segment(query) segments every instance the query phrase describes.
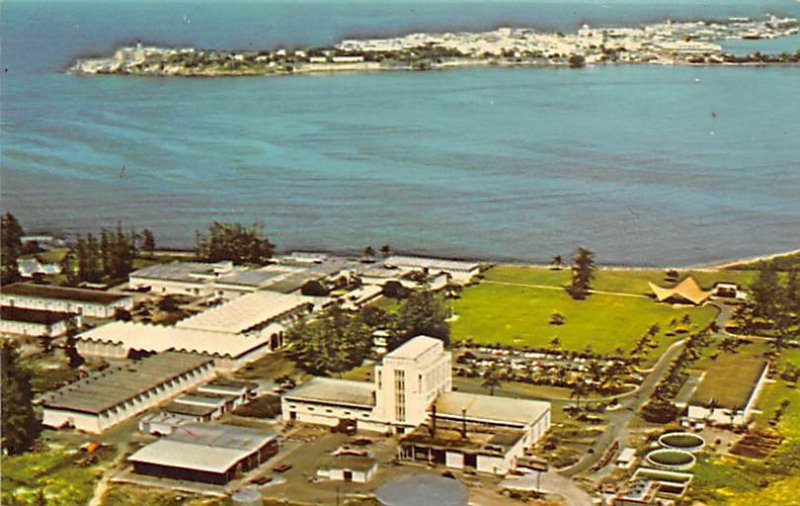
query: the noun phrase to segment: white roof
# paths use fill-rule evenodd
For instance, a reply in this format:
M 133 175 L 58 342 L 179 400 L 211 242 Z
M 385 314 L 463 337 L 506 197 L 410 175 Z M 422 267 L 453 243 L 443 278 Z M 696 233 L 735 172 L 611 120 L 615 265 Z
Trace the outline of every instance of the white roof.
M 186 329 L 194 329 L 219 332 L 240 333 L 248 329 L 276 318 L 303 305 L 313 304 L 313 299 L 299 295 L 278 293 L 269 291 L 258 291 L 240 297 L 178 322 L 175 326 Z
M 271 433 L 257 433 L 253 430 L 236 427 L 208 424 L 206 428 L 195 423 L 177 429 L 173 434 L 146 446 L 129 457 L 129 461 L 218 473 L 223 473 L 251 454 L 273 437 Z
M 384 265 L 391 267 L 395 266 L 400 267 L 426 268 L 431 269 L 437 269 L 445 271 L 471 271 L 479 268 L 480 263 L 463 261 L 439 259 L 433 258 L 395 255 L 388 258 L 384 261 Z
M 633 460 L 636 454 L 636 450 L 633 448 L 624 448 L 621 452 L 617 459 L 618 462 L 629 462 Z
M 427 336 L 416 336 L 391 352 L 383 358 L 387 358 L 412 360 L 417 358 L 433 348 L 439 348 L 443 350 L 444 344 L 442 340 Z
M 121 345 L 128 349 L 160 352 L 172 349 L 179 351 L 236 358 L 269 343 L 269 333 L 263 333 L 264 337 L 233 334 L 140 323 L 118 321 L 101 326 L 78 335 L 77 339 L 85 341 L 108 342 Z M 276 325 L 276 332 L 283 327 Z
M 373 383 L 367 382 L 320 377 L 314 377 L 305 383 L 284 394 L 284 398 L 289 400 L 293 399 L 325 402 L 352 405 L 375 406 L 375 387 Z
M 550 402 L 473 394 L 457 392 L 448 392 L 440 395 L 436 402 L 437 415 L 462 416 L 462 410 L 466 410 L 465 415 L 468 419 L 502 422 L 508 422 L 528 425 L 534 423 L 543 415 L 550 410 Z

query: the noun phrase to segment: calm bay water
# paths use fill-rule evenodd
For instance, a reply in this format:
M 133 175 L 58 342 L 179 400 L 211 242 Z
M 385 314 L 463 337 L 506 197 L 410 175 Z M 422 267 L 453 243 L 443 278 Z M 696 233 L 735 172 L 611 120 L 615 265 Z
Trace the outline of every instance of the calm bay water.
M 637 264 L 683 264 L 753 255 L 800 246 L 800 68 L 664 68 L 637 66 L 575 70 L 486 68 L 426 73 L 388 73 L 258 78 L 180 79 L 69 76 L 58 72 L 77 54 L 110 51 L 118 42 L 139 39 L 160 43 L 232 48 L 330 44 L 343 36 L 403 33 L 412 30 L 483 29 L 510 23 L 571 30 L 582 23 L 638 23 L 671 16 L 684 18 L 775 13 L 800 16 L 800 4 L 792 1 L 647 4 L 635 1 L 602 3 L 488 2 L 394 3 L 381 6 L 357 2 L 175 3 L 11 2 L 2 3 L 2 170 L 2 208 L 16 213 L 27 227 L 79 232 L 121 223 L 153 229 L 162 245 L 191 245 L 196 230 L 211 220 L 261 221 L 279 246 L 347 250 L 388 242 L 400 250 L 484 258 L 542 260 L 584 244 L 596 250 L 601 261 Z M 800 40 L 770 41 L 770 48 L 798 50 Z

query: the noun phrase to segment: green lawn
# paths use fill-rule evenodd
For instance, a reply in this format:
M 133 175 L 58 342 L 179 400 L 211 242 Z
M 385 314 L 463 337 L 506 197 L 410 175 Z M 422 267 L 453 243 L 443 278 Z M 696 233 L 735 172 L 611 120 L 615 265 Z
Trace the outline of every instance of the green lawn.
M 774 453 L 767 458 L 766 462 L 743 458 L 723 457 L 724 458 L 704 457 L 693 470 L 695 477 L 691 493 L 692 498 L 704 500 L 709 504 L 719 504 L 729 506 L 781 506 L 795 503 L 800 482 L 800 475 L 797 464 L 800 460 L 800 390 L 776 377 L 776 382 L 766 384 L 758 403 L 758 409 L 763 412 L 755 416 L 758 430 L 776 430 L 786 438 Z M 779 371 L 788 361 L 800 366 L 800 349 L 783 350 L 779 363 Z M 767 422 L 784 399 L 790 402 L 778 426 L 772 426 Z
M 111 484 L 104 498 L 104 506 L 125 506 L 133 504 L 140 506 L 227 506 L 233 504 L 231 500 L 227 498 L 206 497 L 160 488 L 149 488 L 125 484 Z
M 593 283 L 594 290 L 638 294 L 650 294 L 648 283 L 651 282 L 665 286 L 672 285 L 665 278 L 665 269 L 621 269 L 601 268 L 596 271 L 596 277 Z M 555 271 L 545 267 L 506 265 L 502 265 L 485 272 L 485 280 L 494 281 L 555 286 L 563 286 L 568 284 L 570 280 L 570 271 L 566 269 Z M 729 281 L 748 286 L 757 276 L 757 271 L 711 271 L 681 270 L 679 274 L 681 279 L 691 274 L 703 288 L 710 289 L 716 281 Z
M 294 362 L 286 356 L 286 352 L 282 351 L 266 355 L 262 358 L 251 363 L 236 372 L 234 376 L 239 379 L 248 380 L 255 380 L 259 379 L 266 380 L 275 378 L 286 375 L 291 375 L 296 377 L 303 376 L 302 371 L 298 370 Z
M 67 450 L 53 447 L 45 451 L 31 452 L 16 456 L 2 456 L 2 503 L 10 505 L 17 504 L 35 504 L 37 493 L 42 490 L 48 504 L 64 506 L 82 506 L 88 503 L 96 484 L 103 472 L 103 467 L 111 461 L 115 453 L 113 449 L 106 448 L 96 452 L 99 462 L 83 466 L 79 462 L 86 457 L 86 453 L 75 453 L 76 447 L 71 447 Z
M 764 353 L 770 349 L 765 341 L 755 341 L 742 346 L 734 353 L 722 351 L 714 361 L 707 357 L 697 363 L 697 368 L 705 369 L 705 375 L 692 397 L 692 404 L 707 404 L 713 397 L 721 408 L 741 407 L 745 405 L 749 398 L 766 362 Z
M 571 350 L 583 350 L 589 344 L 595 352 L 611 354 L 618 346 L 628 351 L 653 323 L 658 324 L 663 332 L 656 337 L 660 346 L 649 354 L 654 358 L 678 337 L 664 335 L 671 320 L 689 314 L 694 324 L 704 327 L 714 319 L 717 311 L 713 308 L 675 308 L 641 297 L 595 294 L 582 301 L 575 301 L 562 289 L 534 288 L 482 282 L 463 291 L 455 306 L 458 319 L 451 324 L 453 338 L 457 340 L 471 339 L 479 343 L 542 347 L 547 345 L 554 337 L 558 337 L 563 348 Z M 521 282 L 530 283 L 534 278 L 541 279 L 549 275 L 561 277 L 562 273 L 515 267 L 502 267 L 498 272 L 490 271 L 487 280 L 508 279 L 514 271 L 521 272 Z M 566 317 L 566 324 L 559 326 L 550 325 L 550 314 L 556 310 Z

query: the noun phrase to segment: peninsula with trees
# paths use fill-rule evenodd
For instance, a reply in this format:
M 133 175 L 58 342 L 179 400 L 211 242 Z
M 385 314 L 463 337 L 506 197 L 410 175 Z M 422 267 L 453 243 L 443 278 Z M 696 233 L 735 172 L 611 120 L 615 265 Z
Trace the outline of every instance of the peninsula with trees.
M 633 27 L 592 27 L 586 24 L 574 33 L 547 32 L 534 29 L 505 27 L 490 31 L 429 34 L 415 33 L 393 38 L 349 39 L 329 47 L 258 50 L 236 50 L 156 47 L 140 44 L 118 48 L 112 55 L 92 58 L 78 58 L 69 67 L 68 72 L 81 75 L 199 76 L 205 77 L 279 75 L 325 72 L 395 70 L 415 71 L 486 65 L 583 67 L 587 65 L 619 64 L 698 65 L 739 65 L 800 64 L 800 50 L 794 53 L 737 55 L 726 52 L 721 44 L 726 41 L 768 39 L 797 35 L 800 24 L 797 19 L 768 16 L 763 19 L 736 18 L 677 22 L 668 21 Z

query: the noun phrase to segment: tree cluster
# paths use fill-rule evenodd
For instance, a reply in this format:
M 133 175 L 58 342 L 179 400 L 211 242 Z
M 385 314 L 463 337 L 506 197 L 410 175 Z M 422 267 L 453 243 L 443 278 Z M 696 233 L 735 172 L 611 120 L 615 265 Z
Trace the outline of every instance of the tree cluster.
M 394 349 L 417 335 L 425 335 L 441 339 L 449 343 L 449 328 L 445 320 L 447 313 L 442 301 L 432 292 L 426 290 L 412 293 L 401 305 L 396 314 L 392 314 L 373 306 L 368 306 L 356 313 L 347 311 L 336 305 L 328 309 L 311 322 L 301 321 L 288 332 L 287 339 L 292 345 L 291 356 L 301 369 L 316 375 L 329 375 L 346 371 L 361 364 L 372 349 L 372 331 L 379 329 L 386 330 L 389 335 L 388 348 Z
M 133 269 L 134 261 L 137 255 L 137 233 L 132 230 L 126 233 L 119 224 L 115 230 L 102 229 L 99 238 L 90 232 L 85 236 L 79 235 L 72 245 L 62 261 L 62 271 L 67 277 L 68 284 L 76 284 L 80 282 L 99 282 L 106 279 L 111 280 L 121 279 L 127 276 Z
M 10 213 L 5 213 L 2 218 L 1 230 L 2 236 L 0 239 L 0 252 L 1 270 L 0 283 L 5 284 L 13 282 L 19 277 L 18 260 L 22 252 L 23 245 L 21 239 L 24 234 L 23 229 L 17 219 Z
M 761 269 L 757 278 L 750 286 L 751 298 L 738 307 L 734 317 L 740 331 L 744 333 L 752 333 L 758 330 L 772 331 L 781 344 L 786 338 L 797 337 L 800 327 L 800 271 L 795 267 L 787 273 L 785 283 L 781 282 L 772 265 L 764 264 Z
M 270 242 L 259 224 L 248 226 L 238 223 L 212 222 L 205 234 L 198 231 L 196 235 L 196 247 L 198 256 L 208 262 L 231 261 L 237 264 L 265 264 L 273 254 L 275 246 Z
M 574 299 L 579 300 L 585 299 L 588 295 L 591 288 L 591 283 L 594 278 L 596 267 L 594 259 L 594 253 L 586 248 L 579 247 L 573 259 L 571 283 L 567 289 L 567 291 Z
M 2 378 L 2 445 L 3 451 L 11 455 L 22 453 L 31 448 L 39 433 L 39 424 L 33 409 L 33 392 L 31 386 L 31 373 L 21 362 L 19 350 L 15 342 L 5 341 L 0 346 L 0 374 Z

